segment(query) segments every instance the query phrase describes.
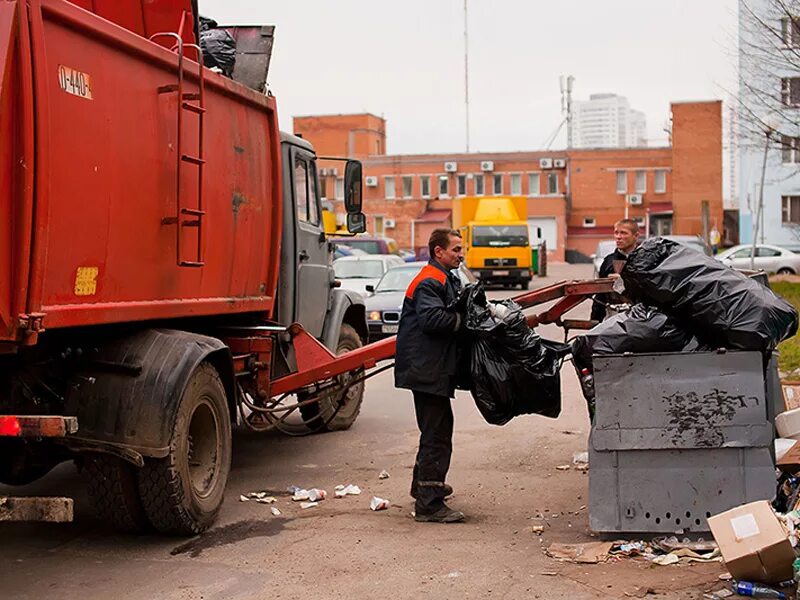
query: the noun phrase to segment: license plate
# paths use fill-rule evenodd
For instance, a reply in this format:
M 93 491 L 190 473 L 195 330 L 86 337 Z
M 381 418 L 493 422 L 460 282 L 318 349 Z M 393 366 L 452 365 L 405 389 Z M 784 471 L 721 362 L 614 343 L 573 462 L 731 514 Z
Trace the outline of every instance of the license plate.
M 62 65 L 58 65 L 58 79 L 60 88 L 65 92 L 86 99 L 93 100 L 91 76 L 87 73 L 84 73 L 72 68 Z
M 382 328 L 382 333 L 391 334 L 396 334 L 398 331 L 398 325 L 383 325 Z
M 509 271 L 505 270 L 494 270 L 496 271 L 492 271 L 492 275 L 495 276 L 507 276 L 509 275 Z

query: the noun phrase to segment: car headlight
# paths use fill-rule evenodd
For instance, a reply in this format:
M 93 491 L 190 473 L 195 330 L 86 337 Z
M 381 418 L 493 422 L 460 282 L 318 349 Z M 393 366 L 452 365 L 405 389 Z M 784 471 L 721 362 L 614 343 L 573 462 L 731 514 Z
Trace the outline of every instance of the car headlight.
M 380 311 L 370 311 L 368 315 L 368 320 L 371 321 L 380 321 L 382 320 Z

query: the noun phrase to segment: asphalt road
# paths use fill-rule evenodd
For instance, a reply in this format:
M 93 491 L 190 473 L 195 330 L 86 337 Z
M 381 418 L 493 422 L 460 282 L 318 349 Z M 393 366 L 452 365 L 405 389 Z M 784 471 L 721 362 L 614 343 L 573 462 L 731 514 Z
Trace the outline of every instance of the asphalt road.
M 223 509 L 216 526 L 200 537 L 183 539 L 155 536 L 122 536 L 106 529 L 94 517 L 78 474 L 71 464 L 62 465 L 37 483 L 21 488 L 0 488 L 0 494 L 71 495 L 77 503 L 74 524 L 0 524 L 0 598 L 80 600 L 186 599 L 359 598 L 622 598 L 652 589 L 658 598 L 701 598 L 703 591 L 719 585 L 720 566 L 658 567 L 630 560 L 600 565 L 561 564 L 543 554 L 549 543 L 591 541 L 586 510 L 588 477 L 583 471 L 555 469 L 572 462 L 573 453 L 586 450 L 588 419 L 572 366 L 566 364 L 562 376 L 563 412 L 557 420 L 525 415 L 500 428 L 485 424 L 468 394 L 460 392 L 454 402 L 456 416 L 455 447 L 449 482 L 456 488 L 450 505 L 467 513 L 467 523 L 447 525 L 414 523 L 408 488 L 417 439 L 410 392 L 394 389 L 391 370 L 369 381 L 361 416 L 349 431 L 299 438 L 239 431 L 234 438 L 234 466 Z M 360 485 L 363 495 L 322 501 L 318 507 L 303 510 L 288 498 L 287 486 L 320 487 L 330 491 L 339 483 Z M 281 517 L 274 517 L 266 505 L 239 502 L 239 494 L 265 489 L 277 496 Z M 551 277 L 535 282 L 542 286 L 561 278 L 591 277 L 591 265 L 551 266 Z M 370 512 L 369 502 L 374 494 L 391 501 L 389 510 Z M 561 340 L 564 334 L 555 327 L 541 327 L 542 336 Z M 531 532 L 533 523 L 546 523 L 542 536 Z M 381 481 L 377 474 L 386 469 L 391 477 Z M 578 307 L 577 315 L 588 316 L 588 307 Z

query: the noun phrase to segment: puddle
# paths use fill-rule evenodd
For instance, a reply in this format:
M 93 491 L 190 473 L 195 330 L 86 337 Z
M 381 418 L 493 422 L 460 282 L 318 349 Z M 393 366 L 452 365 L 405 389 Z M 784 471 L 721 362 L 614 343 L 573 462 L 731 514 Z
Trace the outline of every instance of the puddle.
M 188 553 L 190 557 L 197 557 L 205 550 L 237 543 L 243 540 L 258 537 L 271 537 L 281 532 L 285 525 L 292 519 L 280 518 L 271 518 L 267 520 L 246 520 L 210 530 L 199 537 L 176 547 L 169 553 L 174 556 Z

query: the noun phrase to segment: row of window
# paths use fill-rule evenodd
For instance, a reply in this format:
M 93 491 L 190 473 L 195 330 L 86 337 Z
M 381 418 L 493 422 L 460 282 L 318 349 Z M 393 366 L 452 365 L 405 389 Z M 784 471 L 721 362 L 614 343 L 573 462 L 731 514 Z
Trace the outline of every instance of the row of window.
M 634 173 L 634 192 L 642 194 L 648 192 L 647 171 L 643 170 L 636 170 Z M 653 189 L 654 193 L 666 193 L 666 170 L 655 170 L 654 173 Z M 620 171 L 616 171 L 616 193 L 625 195 L 628 191 L 628 171 Z
M 467 174 L 458 174 L 455 178 L 455 190 L 451 189 L 451 178 L 446 175 L 432 176 L 428 175 L 418 176 L 420 198 L 431 198 L 434 187 L 440 197 L 451 197 L 455 191 L 455 196 L 468 196 L 468 182 L 470 178 Z M 528 196 L 555 195 L 560 194 L 558 172 L 542 173 L 527 173 Z M 490 175 L 476 174 L 472 175 L 472 194 L 476 196 L 493 195 L 504 195 L 505 191 L 505 174 L 496 173 Z M 397 176 L 384 176 L 384 198 L 389 199 L 414 197 L 414 176 L 399 176 L 401 197 L 397 193 Z M 523 174 L 513 172 L 509 177 L 508 194 L 513 195 L 523 195 Z M 343 178 L 337 178 L 335 182 L 334 199 L 342 199 L 344 194 Z M 321 185 L 323 198 L 327 197 L 327 182 L 322 178 Z M 542 183 L 546 186 L 542 193 Z
M 596 227 L 596 219 L 593 217 L 585 217 L 583 220 L 583 227 L 589 228 Z M 630 217 L 633 218 L 639 227 L 645 227 L 645 217 Z

